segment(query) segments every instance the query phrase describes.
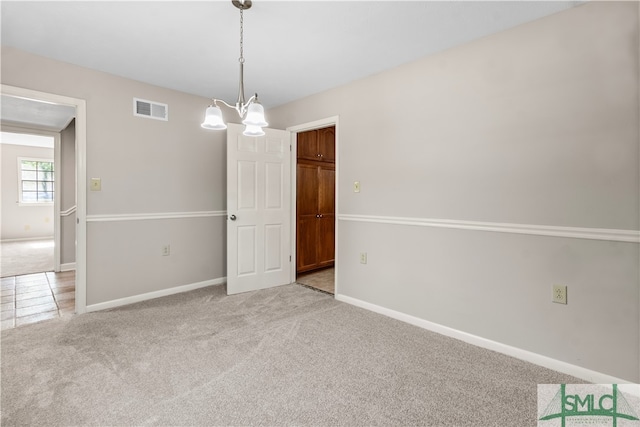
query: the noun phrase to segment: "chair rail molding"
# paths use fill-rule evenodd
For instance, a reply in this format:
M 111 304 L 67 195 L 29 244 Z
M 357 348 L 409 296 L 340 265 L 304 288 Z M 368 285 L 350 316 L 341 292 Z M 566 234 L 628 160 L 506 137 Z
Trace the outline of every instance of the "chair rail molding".
M 220 217 L 228 215 L 226 211 L 195 211 L 191 212 L 178 212 L 156 213 L 117 214 L 91 215 L 87 215 L 87 222 L 101 222 L 124 221 L 154 220 L 167 219 L 197 218 L 204 217 Z
M 339 214 L 336 218 L 340 221 L 348 221 L 426 227 L 447 228 L 480 231 L 559 237 L 611 241 L 633 243 L 640 243 L 640 231 L 634 230 L 605 229 L 523 224 L 470 221 L 426 218 L 400 217 L 345 214 Z

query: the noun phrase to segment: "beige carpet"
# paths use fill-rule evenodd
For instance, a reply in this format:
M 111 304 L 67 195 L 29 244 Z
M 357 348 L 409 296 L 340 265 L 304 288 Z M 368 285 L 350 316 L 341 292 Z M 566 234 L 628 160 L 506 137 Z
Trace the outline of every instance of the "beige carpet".
M 4 242 L 0 243 L 0 277 L 5 277 L 44 272 L 53 271 L 54 267 L 54 243 L 53 239 L 46 239 L 42 240 L 36 240 L 12 242 Z
M 1 345 L 1 401 L 2 425 L 105 426 L 159 425 L 164 426 L 270 425 L 327 426 L 335 425 L 438 426 L 537 426 L 537 383 L 575 383 L 577 379 L 449 338 L 337 301 L 331 296 L 295 284 L 276 288 L 226 297 L 224 286 L 215 286 L 115 309 L 48 321 L 3 331 Z

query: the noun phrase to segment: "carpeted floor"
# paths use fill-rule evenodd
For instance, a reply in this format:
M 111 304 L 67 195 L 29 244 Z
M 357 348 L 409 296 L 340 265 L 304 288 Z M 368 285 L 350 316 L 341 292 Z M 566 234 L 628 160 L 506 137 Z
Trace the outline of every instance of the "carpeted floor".
M 54 243 L 53 239 L 45 239 L 41 240 L 20 241 L 12 242 L 4 242 L 0 243 L 0 276 L 4 277 L 21 275 L 51 271 L 54 269 Z
M 148 425 L 329 425 L 536 426 L 537 383 L 575 383 L 583 381 L 449 338 L 336 301 L 333 297 L 294 284 L 277 288 L 226 297 L 224 286 L 216 286 L 114 309 L 20 327 L 2 332 L 1 389 L 2 425 L 115 426 Z

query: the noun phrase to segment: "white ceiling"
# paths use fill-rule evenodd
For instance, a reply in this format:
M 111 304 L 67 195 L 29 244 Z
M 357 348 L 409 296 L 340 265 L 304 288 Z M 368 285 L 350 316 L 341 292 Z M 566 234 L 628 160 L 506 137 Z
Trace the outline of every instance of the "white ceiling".
M 493 33 L 579 5 L 578 1 L 474 1 L 470 2 L 452 1 L 282 1 L 254 0 L 253 7 L 245 13 L 245 87 L 248 97 L 257 90 L 265 107 L 275 106 L 352 81 Z M 216 97 L 233 103 L 238 95 L 239 11 L 228 1 L 77 1 L 55 2 L 15 1 L 2 0 L 1 5 L 1 44 L 44 56 L 153 84 L 207 97 Z
M 22 98 L 2 95 L 1 98 L 0 110 L 3 124 L 12 124 L 20 126 L 35 127 L 58 132 L 66 128 L 75 116 L 75 107 L 60 105 Z

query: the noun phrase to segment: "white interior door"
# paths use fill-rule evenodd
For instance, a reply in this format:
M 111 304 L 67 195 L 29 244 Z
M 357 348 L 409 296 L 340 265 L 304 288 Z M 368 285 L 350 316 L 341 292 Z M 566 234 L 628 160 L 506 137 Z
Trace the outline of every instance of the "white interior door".
M 291 260 L 290 241 L 291 218 L 290 213 L 290 132 L 272 129 L 264 129 L 266 135 L 261 137 L 249 137 L 242 135 L 243 126 L 229 123 L 227 131 L 227 295 L 272 287 L 291 283 L 290 264 Z

